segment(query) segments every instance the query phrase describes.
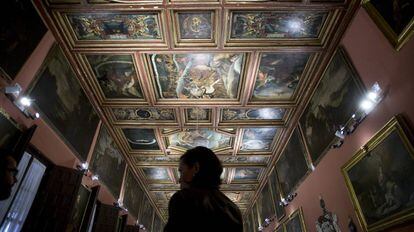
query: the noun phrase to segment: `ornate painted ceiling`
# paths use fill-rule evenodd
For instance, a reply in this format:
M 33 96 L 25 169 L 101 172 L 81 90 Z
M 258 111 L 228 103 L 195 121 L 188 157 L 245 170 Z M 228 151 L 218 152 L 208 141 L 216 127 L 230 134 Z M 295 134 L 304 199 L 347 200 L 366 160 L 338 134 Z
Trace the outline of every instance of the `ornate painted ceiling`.
M 168 201 L 172 194 L 179 189 L 177 168 L 180 155 L 187 149 L 199 145 L 208 147 L 217 152 L 225 167 L 222 190 L 244 211 L 251 207 L 287 141 L 297 125 L 298 119 L 358 6 L 359 1 L 327 0 L 282 1 L 240 0 L 195 1 L 177 0 L 39 0 L 34 3 L 62 47 L 87 95 L 130 166 L 161 215 L 166 218 Z

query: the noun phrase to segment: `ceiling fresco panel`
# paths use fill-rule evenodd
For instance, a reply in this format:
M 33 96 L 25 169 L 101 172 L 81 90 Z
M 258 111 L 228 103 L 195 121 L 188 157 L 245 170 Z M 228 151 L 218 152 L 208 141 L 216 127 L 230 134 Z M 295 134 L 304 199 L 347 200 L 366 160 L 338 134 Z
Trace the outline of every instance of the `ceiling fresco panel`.
M 278 128 L 244 128 L 243 131 L 242 144 L 240 145 L 240 149 L 242 152 L 249 151 L 270 151 L 272 143 L 278 131 Z
M 191 125 L 202 125 L 207 124 L 207 125 L 212 123 L 212 113 L 213 115 L 212 109 L 195 107 L 197 108 L 187 108 L 183 111 L 185 111 L 185 120 L 186 124 Z
M 253 167 L 245 167 L 241 168 L 235 168 L 234 170 L 234 174 L 232 182 L 241 182 L 258 181 L 259 178 L 261 173 L 263 170 L 263 168 Z
M 148 123 L 171 122 L 176 122 L 176 114 L 175 109 L 171 108 L 160 108 L 138 107 L 115 107 L 111 109 L 116 123 L 133 123 L 135 122 L 144 124 Z
M 220 122 L 223 123 L 252 123 L 250 122 L 256 123 L 259 121 L 281 121 L 284 119 L 288 109 L 279 107 L 265 107 L 263 108 L 224 108 L 220 110 Z
M 129 128 L 122 128 L 125 138 L 126 138 L 131 149 L 136 150 L 160 150 L 160 148 L 157 140 L 156 137 L 154 129 Z
M 146 168 L 142 168 L 143 172 L 145 175 L 148 181 L 152 182 L 167 183 L 172 183 L 173 181 L 170 176 L 169 173 L 169 168 L 161 167 L 144 167 Z
M 151 68 L 151 73 L 155 90 L 156 88 L 158 100 L 159 99 L 189 100 L 196 102 L 200 100 L 209 101 L 218 99 L 237 100 L 239 96 L 241 83 L 243 82 L 243 71 L 246 58 L 246 54 L 242 53 L 191 53 L 179 54 L 148 54 L 148 61 Z

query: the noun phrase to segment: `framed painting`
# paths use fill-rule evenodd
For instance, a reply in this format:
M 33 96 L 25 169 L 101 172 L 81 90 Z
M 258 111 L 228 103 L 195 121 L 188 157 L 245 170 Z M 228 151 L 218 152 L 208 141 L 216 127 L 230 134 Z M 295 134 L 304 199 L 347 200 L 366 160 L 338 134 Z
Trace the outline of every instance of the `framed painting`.
M 313 163 L 316 164 L 330 148 L 336 139 L 335 132 L 351 118 L 352 114 L 358 109 L 360 101 L 364 95 L 364 87 L 360 79 L 342 48 L 339 48 L 336 52 L 330 63 L 326 69 L 313 95 L 300 119 L 300 125 L 303 132 L 306 145 Z
M 151 231 L 158 232 L 162 232 L 164 228 L 162 222 L 161 218 L 155 213 L 153 226 L 153 230 Z
M 80 185 L 73 208 L 72 215 L 69 223 L 67 227 L 67 231 L 80 231 L 83 223 L 90 223 L 85 221 L 84 222 L 85 216 L 86 208 L 87 208 L 91 194 L 91 190 L 82 185 Z
M 404 120 L 400 114 L 393 118 L 379 131 L 353 156 L 351 160 L 342 167 L 342 172 L 345 178 L 348 190 L 357 213 L 360 223 L 364 230 L 369 231 L 381 231 L 395 224 L 401 223 L 414 217 L 414 152 L 412 132 L 409 130 L 408 125 Z
M 237 167 L 239 168 L 235 168 L 234 171 L 233 181 L 238 182 L 247 182 L 258 181 L 259 178 L 263 168 L 255 167 Z
M 288 109 L 279 107 L 268 107 L 264 108 L 224 108 L 220 109 L 220 124 L 233 123 L 250 123 L 248 122 L 257 123 L 261 123 L 278 122 L 282 122 L 286 117 Z
M 0 108 L 0 148 L 5 149 L 9 151 L 13 151 L 15 147 L 18 143 L 23 133 L 19 126 L 17 125 L 5 111 L 4 109 Z
M 138 218 L 139 214 L 139 212 L 143 204 L 144 197 L 144 193 L 139 184 L 136 180 L 133 173 L 129 168 L 128 170 L 125 178 L 124 187 L 123 204 L 125 205 L 128 210 L 134 217 Z
M 31 85 L 27 94 L 30 98 L 35 99 L 35 106 L 41 113 L 42 117 L 66 143 L 81 160 L 85 161 L 98 125 L 99 119 L 78 81 L 68 61 L 59 46 L 56 43 L 50 50 L 37 73 L 35 78 Z
M 254 231 L 258 231 L 258 227 L 261 226 L 261 222 L 259 218 L 257 206 L 257 202 L 256 204 L 255 202 L 251 209 L 252 213 L 252 219 L 253 229 Z
M 254 231 L 253 228 L 251 220 L 251 215 L 250 213 L 248 214 L 243 217 L 244 225 L 245 230 L 244 231 L 248 232 L 252 232 Z
M 208 101 L 215 100 L 237 101 L 240 94 L 240 90 L 244 75 L 244 68 L 247 57 L 246 53 L 177 53 L 173 54 L 148 54 L 149 73 L 152 77 L 154 87 L 157 91 L 157 99 L 178 100 L 196 104 L 200 100 Z
M 219 151 L 232 148 L 233 144 L 233 138 L 230 136 L 223 133 L 220 133 L 208 128 L 202 128 L 198 129 L 187 129 L 183 131 L 173 134 L 167 137 L 167 148 L 174 148 L 180 151 L 185 151 L 189 149 L 193 148 L 197 146 L 203 146 L 213 150 L 214 151 Z
M 363 5 L 366 10 L 380 29 L 384 34 L 397 51 L 401 49 L 405 43 L 409 40 L 413 33 L 414 27 L 414 3 L 410 0 L 397 0 L 393 1 L 373 0 L 364 0 Z
M 182 10 L 180 11 L 173 11 L 174 32 L 175 42 L 176 46 L 216 46 L 217 34 L 216 36 L 217 26 L 217 14 L 216 10 Z
M 312 57 L 312 53 L 304 53 L 281 52 L 277 53 L 262 53 L 260 59 L 259 66 L 256 74 L 256 78 L 253 91 L 251 98 L 251 101 L 285 101 L 292 100 L 295 95 L 297 87 L 302 81 L 307 65 Z
M 170 176 L 168 168 L 162 167 L 143 167 L 142 170 L 146 177 L 149 182 L 166 183 L 172 183 L 172 180 Z
M 277 161 L 275 166 L 280 184 L 283 197 L 293 193 L 300 183 L 310 170 L 308 166 L 306 155 L 306 151 L 300 134 L 298 129 L 296 128 L 293 132 L 289 140 L 280 156 Z
M 226 44 L 230 46 L 239 45 L 247 45 L 252 42 L 262 41 L 261 47 L 262 46 L 273 44 L 276 42 L 290 44 L 300 41 L 306 41 L 310 43 L 319 44 L 324 31 L 326 22 L 329 15 L 329 11 L 314 11 L 298 10 L 293 12 L 280 10 L 232 10 L 228 12 L 229 21 L 228 19 Z
M 102 125 L 94 150 L 90 163 L 90 168 L 94 174 L 99 176 L 100 181 L 104 183 L 115 198 L 119 197 L 121 188 L 126 166 L 126 162 L 124 160 L 120 150 L 118 146 L 109 133 L 106 127 Z
M 285 231 L 286 232 L 307 232 L 306 227 L 304 222 L 303 213 L 301 208 L 299 208 L 291 215 L 290 215 L 288 220 L 284 223 Z
M 241 152 L 261 151 L 265 152 L 266 151 L 270 151 L 271 147 L 272 147 L 272 143 L 274 140 L 278 131 L 278 128 L 275 128 L 267 127 L 265 128 L 244 128 L 243 131 L 242 143 L 240 148 Z
M 147 231 L 152 231 L 153 222 L 154 214 L 154 209 L 151 204 L 147 196 L 144 196 L 143 201 L 142 199 L 141 205 L 142 205 L 140 214 L 139 219 L 140 224 L 143 224 Z
M 115 123 L 120 124 L 135 124 L 133 123 L 142 124 L 147 124 L 170 123 L 176 123 L 176 113 L 175 109 L 171 108 L 160 108 L 138 107 L 115 107 L 111 108 L 111 112 L 115 121 Z
M 281 188 L 280 183 L 278 179 L 277 174 L 275 169 L 274 168 L 269 176 L 269 181 L 270 187 L 272 194 L 274 202 L 276 219 L 279 221 L 285 216 L 285 208 L 279 204 L 281 200 L 282 195 L 281 194 Z
M 273 195 L 269 181 L 267 181 L 259 195 L 256 201 L 257 203 L 259 213 L 260 217 L 262 223 L 263 222 L 267 219 L 272 219 L 275 215 L 275 202 L 273 198 Z
M 85 58 L 93 74 L 94 80 L 99 86 L 101 91 L 106 99 L 127 99 L 140 100 L 144 101 L 144 98 L 141 86 L 135 66 L 133 56 L 130 54 L 85 54 Z
M 279 224 L 279 226 L 273 231 L 278 232 L 285 232 L 285 229 L 284 224 Z
M 0 10 L 0 18 L 2 23 L 0 25 L 0 39 L 1 43 L 0 50 L 0 75 L 5 77 L 10 80 L 14 79 L 26 61 L 37 46 L 47 31 L 47 29 L 37 12 L 31 1 L 25 1 L 7 0 L 4 1 Z
M 207 125 L 211 124 L 212 120 L 212 109 L 210 108 L 202 108 L 196 107 L 194 108 L 188 108 L 184 109 L 185 113 L 185 120 L 186 124 L 191 125 Z
M 158 142 L 156 138 L 155 131 L 154 129 L 140 128 L 122 128 L 122 130 L 126 138 L 131 149 L 136 150 L 160 150 L 160 148 Z

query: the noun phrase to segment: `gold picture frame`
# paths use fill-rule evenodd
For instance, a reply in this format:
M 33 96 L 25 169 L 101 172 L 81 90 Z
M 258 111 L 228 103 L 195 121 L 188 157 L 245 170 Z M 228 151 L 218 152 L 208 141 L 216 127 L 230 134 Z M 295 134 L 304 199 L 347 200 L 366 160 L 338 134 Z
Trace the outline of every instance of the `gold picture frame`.
M 342 172 L 344 176 L 348 190 L 357 214 L 360 224 L 364 231 L 379 231 L 389 227 L 403 222 L 414 217 L 414 193 L 412 185 L 409 184 L 414 178 L 411 178 L 407 170 L 414 170 L 414 149 L 410 132 L 406 130 L 407 126 L 401 115 L 396 115 L 363 146 L 342 168 Z M 357 174 L 363 172 L 363 176 Z
M 409 39 L 413 35 L 414 29 L 414 17 L 412 17 L 408 24 L 404 27 L 400 33 L 396 33 L 392 27 L 381 14 L 377 9 L 371 2 L 371 0 L 363 0 L 362 4 L 365 9 L 379 28 L 395 49 L 398 52 Z M 388 9 L 393 7 L 387 7 Z M 399 16 L 402 17 L 402 15 Z

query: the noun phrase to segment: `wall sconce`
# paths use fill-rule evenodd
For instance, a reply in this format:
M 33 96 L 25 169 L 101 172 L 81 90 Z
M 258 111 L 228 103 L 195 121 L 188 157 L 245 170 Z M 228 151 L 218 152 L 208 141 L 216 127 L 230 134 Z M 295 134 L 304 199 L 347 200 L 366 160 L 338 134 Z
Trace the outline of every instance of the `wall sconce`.
M 21 112 L 27 117 L 32 119 L 36 119 L 40 118 L 40 114 L 37 112 L 32 108 L 31 107 L 31 103 L 35 101 L 34 100 L 26 96 L 20 96 L 20 94 L 22 90 L 21 86 L 17 83 L 15 83 L 15 84 L 11 86 L 7 86 L 3 89 L 5 94 Z
M 89 164 L 87 163 L 89 162 L 83 162 L 81 163 L 76 165 L 77 170 L 78 170 L 85 175 L 87 175 L 88 171 Z
M 289 203 L 293 201 L 293 200 L 297 195 L 297 193 L 292 193 L 294 194 L 290 194 L 285 198 L 282 197 L 280 203 L 279 201 L 279 205 L 284 207 L 288 206 Z

